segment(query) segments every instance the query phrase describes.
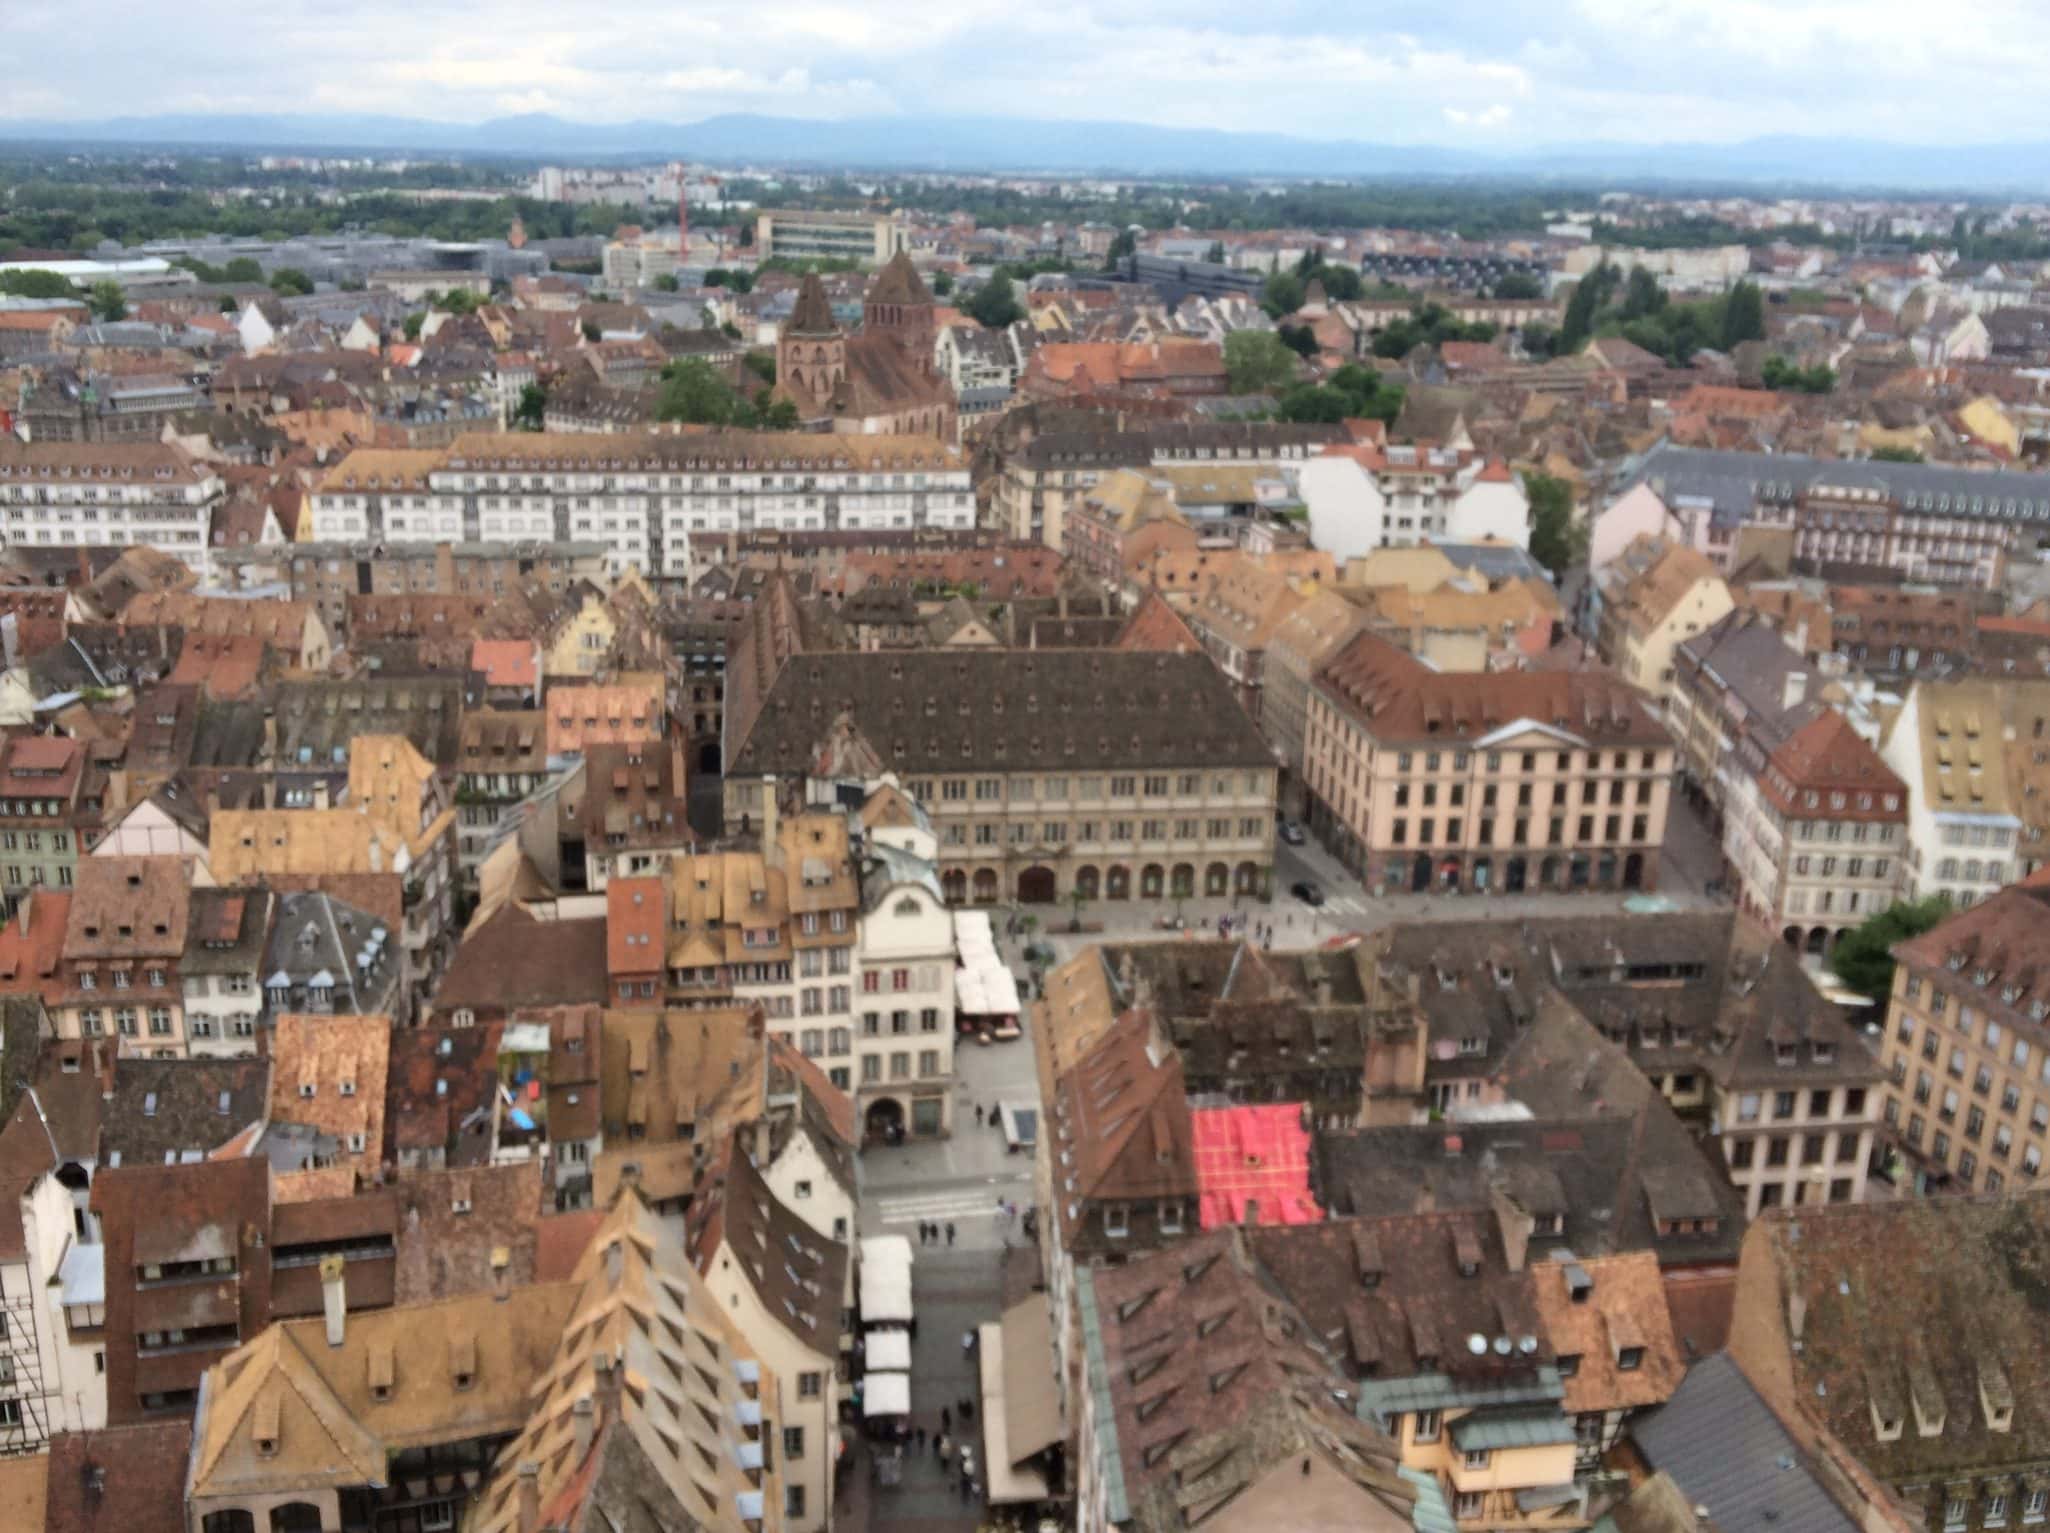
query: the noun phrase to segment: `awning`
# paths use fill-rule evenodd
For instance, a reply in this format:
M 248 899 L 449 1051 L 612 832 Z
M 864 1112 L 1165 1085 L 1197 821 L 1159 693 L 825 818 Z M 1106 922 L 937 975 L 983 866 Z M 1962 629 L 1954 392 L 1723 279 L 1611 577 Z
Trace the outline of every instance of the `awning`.
M 871 1325 L 881 1322 L 907 1323 L 913 1318 L 911 1265 L 912 1259 L 909 1238 L 901 1236 L 881 1236 L 862 1240 L 858 1296 L 863 1323 Z
M 912 1365 L 909 1333 L 901 1330 L 875 1330 L 864 1335 L 864 1359 L 866 1368 L 872 1371 L 908 1371 Z
M 105 1304 L 104 1258 L 105 1247 L 101 1244 L 73 1244 L 64 1254 L 59 1271 L 63 1305 Z
M 910 1382 L 908 1373 L 870 1373 L 865 1376 L 863 1387 L 863 1409 L 865 1417 L 908 1415 L 910 1411 Z
M 1006 1311 L 1000 1323 L 986 1323 L 979 1328 L 980 1381 L 986 1481 L 990 1504 L 1017 1504 L 1045 1499 L 1050 1491 L 1044 1475 L 1031 1461 L 1034 1455 L 1064 1438 L 1053 1380 L 1050 1318 L 1046 1297 L 1039 1293 Z

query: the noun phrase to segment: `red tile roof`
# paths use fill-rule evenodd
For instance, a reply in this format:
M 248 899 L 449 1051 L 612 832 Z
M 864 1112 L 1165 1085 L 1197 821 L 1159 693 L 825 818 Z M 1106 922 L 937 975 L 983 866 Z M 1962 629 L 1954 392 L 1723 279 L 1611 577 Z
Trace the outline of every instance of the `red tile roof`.
M 607 888 L 607 970 L 610 977 L 658 972 L 665 966 L 665 935 L 667 923 L 666 880 L 656 877 L 611 880 Z
M 1264 1225 L 1319 1223 L 1326 1217 L 1310 1189 L 1310 1136 L 1303 1127 L 1301 1103 L 1198 1109 L 1190 1112 L 1199 1195 L 1201 1227 L 1206 1230 L 1248 1223 Z

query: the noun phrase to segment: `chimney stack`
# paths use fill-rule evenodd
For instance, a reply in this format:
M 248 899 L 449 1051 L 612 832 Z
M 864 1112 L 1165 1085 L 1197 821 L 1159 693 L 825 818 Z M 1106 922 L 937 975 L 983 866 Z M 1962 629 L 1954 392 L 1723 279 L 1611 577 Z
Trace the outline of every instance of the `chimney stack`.
M 581 1465 L 588 1456 L 592 1445 L 595 1428 L 595 1415 L 593 1397 L 589 1394 L 584 1394 L 575 1401 L 572 1408 L 575 1443 L 574 1463 Z
M 615 1238 L 605 1246 L 603 1253 L 603 1262 L 605 1278 L 608 1288 L 616 1288 L 620 1283 L 623 1273 L 623 1244 L 619 1238 Z
M 510 1279 L 509 1275 L 510 1257 L 509 1247 L 495 1246 L 491 1251 L 489 1261 L 494 1299 L 499 1302 L 508 1301 L 510 1293 Z
M 326 1341 L 330 1347 L 340 1347 L 345 1340 L 346 1314 L 344 1283 L 344 1258 L 338 1254 L 321 1257 L 319 1265 L 322 1291 Z
M 527 1459 L 518 1465 L 517 1516 L 517 1533 L 539 1533 L 540 1521 L 539 1462 Z
M 619 1417 L 624 1367 L 623 1359 L 600 1349 L 593 1360 L 596 1402 L 610 1421 Z

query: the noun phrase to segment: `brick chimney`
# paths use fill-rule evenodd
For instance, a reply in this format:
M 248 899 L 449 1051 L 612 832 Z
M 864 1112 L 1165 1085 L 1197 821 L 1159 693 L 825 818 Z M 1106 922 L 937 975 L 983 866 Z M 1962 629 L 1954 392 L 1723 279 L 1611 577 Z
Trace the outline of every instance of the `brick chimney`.
M 517 1533 L 539 1533 L 541 1518 L 539 1484 L 540 1465 L 537 1461 L 527 1460 L 518 1464 L 517 1510 Z
M 574 1403 L 572 1409 L 575 1443 L 574 1463 L 581 1465 L 590 1452 L 595 1432 L 595 1413 L 593 1397 L 588 1393 L 579 1397 Z

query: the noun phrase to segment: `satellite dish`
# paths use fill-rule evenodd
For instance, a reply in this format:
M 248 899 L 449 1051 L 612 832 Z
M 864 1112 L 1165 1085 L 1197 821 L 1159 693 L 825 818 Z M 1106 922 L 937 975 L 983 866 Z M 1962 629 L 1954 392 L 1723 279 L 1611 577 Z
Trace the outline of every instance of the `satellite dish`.
M 1512 1344 L 1508 1336 L 1498 1336 L 1494 1339 L 1493 1348 L 1497 1355 L 1508 1356 L 1512 1349 Z
M 1488 1348 L 1488 1340 L 1482 1333 L 1475 1333 L 1469 1336 L 1467 1343 L 1470 1353 L 1477 1356 L 1486 1354 Z
M 1526 1356 L 1532 1354 L 1537 1350 L 1538 1342 L 1536 1337 L 1526 1335 L 1519 1340 L 1518 1347 L 1519 1351 Z

